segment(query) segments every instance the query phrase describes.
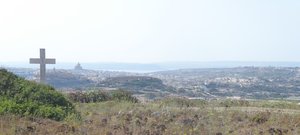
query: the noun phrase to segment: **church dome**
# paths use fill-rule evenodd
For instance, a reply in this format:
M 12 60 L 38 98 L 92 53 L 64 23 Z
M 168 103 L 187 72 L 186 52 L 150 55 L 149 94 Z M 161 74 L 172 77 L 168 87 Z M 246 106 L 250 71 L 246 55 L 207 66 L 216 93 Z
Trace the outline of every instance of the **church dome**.
M 74 69 L 77 70 L 83 70 L 83 69 L 80 63 L 77 63 L 77 64 Z

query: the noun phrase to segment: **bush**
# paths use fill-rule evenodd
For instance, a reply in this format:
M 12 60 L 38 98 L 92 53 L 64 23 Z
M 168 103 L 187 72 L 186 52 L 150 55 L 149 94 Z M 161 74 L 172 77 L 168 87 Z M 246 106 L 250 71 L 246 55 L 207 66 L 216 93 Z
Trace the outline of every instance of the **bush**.
M 134 97 L 133 97 L 131 93 L 123 90 L 118 90 L 107 92 L 109 91 L 104 91 L 99 90 L 99 91 L 81 92 L 70 93 L 69 92 L 68 97 L 71 101 L 83 103 L 91 103 L 107 101 L 112 101 L 110 100 L 119 101 L 126 101 L 136 103 L 138 102 L 138 99 Z
M 68 96 L 69 99 L 74 102 L 88 103 L 95 102 L 107 101 L 109 99 L 109 95 L 107 95 L 107 93 L 100 91 L 95 91 L 91 92 L 81 92 L 69 93 Z
M 246 107 L 250 105 L 250 102 L 245 100 L 234 100 L 226 99 L 228 100 L 224 100 L 219 103 L 221 105 L 219 106 L 226 107 L 230 107 L 234 106 L 235 107 L 242 106 L 246 106 Z
M 138 99 L 132 96 L 132 94 L 130 92 L 122 90 L 115 90 L 117 91 L 112 91 L 110 94 L 110 96 L 112 100 L 121 101 L 127 101 L 135 103 L 139 102 L 138 101 Z
M 205 104 L 204 102 L 202 103 L 198 101 L 194 100 L 190 100 L 186 98 L 179 98 L 173 97 L 171 98 L 167 98 L 160 100 L 156 101 L 158 102 L 162 105 L 165 106 L 180 107 L 189 107 L 202 106 L 200 105 Z
M 47 85 L 39 84 L 34 82 L 28 81 L 13 74 L 3 69 L 0 69 L 0 114 L 5 114 L 10 113 L 19 115 L 24 116 L 33 116 L 52 119 L 55 120 L 62 120 L 70 114 L 74 114 L 78 115 L 75 110 L 75 108 L 62 94 L 58 92 L 53 88 Z

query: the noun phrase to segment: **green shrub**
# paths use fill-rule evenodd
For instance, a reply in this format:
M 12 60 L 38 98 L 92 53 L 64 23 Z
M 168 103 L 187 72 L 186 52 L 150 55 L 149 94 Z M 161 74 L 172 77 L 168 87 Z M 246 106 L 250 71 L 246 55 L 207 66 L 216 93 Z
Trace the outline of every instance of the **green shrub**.
M 136 103 L 138 102 L 138 99 L 134 97 L 133 97 L 131 93 L 123 90 L 106 91 L 102 91 L 100 90 L 98 91 L 78 92 L 73 93 L 69 93 L 67 96 L 70 100 L 74 102 L 87 103 L 91 103 L 107 101 L 112 101 L 110 100 L 119 101 L 126 101 Z
M 162 105 L 165 106 L 180 107 L 201 107 L 205 105 L 206 104 L 205 101 L 199 100 L 190 100 L 186 98 L 177 98 L 173 97 L 171 98 L 167 98 L 160 100 L 156 101 L 158 102 Z
M 65 98 L 62 94 L 58 92 L 53 88 L 47 85 L 39 84 L 34 82 L 28 81 L 13 74 L 3 69 L 0 69 L 0 114 L 10 114 L 10 113 L 19 115 L 24 116 L 32 116 L 52 119 L 55 120 L 62 120 L 70 114 L 74 114 L 78 115 L 75 110 L 74 105 Z
M 130 92 L 122 90 L 115 90 L 117 91 L 112 91 L 110 94 L 112 100 L 121 101 L 127 101 L 135 103 L 139 102 L 138 101 L 138 99 L 132 96 L 132 94 Z
M 74 102 L 88 103 L 95 102 L 107 101 L 109 99 L 109 95 L 107 93 L 100 91 L 94 91 L 90 92 L 82 92 L 68 93 L 67 97 Z
M 236 100 L 226 99 L 228 100 L 224 100 L 219 103 L 221 105 L 219 106 L 226 107 L 234 107 L 232 106 L 237 107 L 243 106 L 246 107 L 250 105 L 250 102 L 245 100 Z

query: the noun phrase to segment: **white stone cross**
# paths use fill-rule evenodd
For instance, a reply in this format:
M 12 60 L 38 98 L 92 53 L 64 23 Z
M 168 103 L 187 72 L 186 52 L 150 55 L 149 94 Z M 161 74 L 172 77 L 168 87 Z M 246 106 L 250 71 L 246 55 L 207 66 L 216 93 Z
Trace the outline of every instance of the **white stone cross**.
M 40 64 L 40 83 L 45 83 L 46 81 L 46 64 L 56 64 L 56 60 L 54 59 L 46 59 L 45 49 L 40 49 L 40 58 L 30 58 L 30 64 Z

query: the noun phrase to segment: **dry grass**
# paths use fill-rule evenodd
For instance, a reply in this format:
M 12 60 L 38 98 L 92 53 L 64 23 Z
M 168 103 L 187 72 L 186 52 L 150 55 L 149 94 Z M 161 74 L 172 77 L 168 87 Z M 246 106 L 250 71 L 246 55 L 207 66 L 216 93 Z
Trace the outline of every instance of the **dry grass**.
M 83 104 L 76 104 L 77 110 L 81 112 L 83 119 L 77 120 L 70 118 L 61 122 L 43 119 L 21 118 L 9 115 L 4 116 L 0 116 L 0 135 L 29 134 L 54 134 L 103 135 L 158 135 L 162 134 L 169 135 L 224 135 L 228 134 L 239 135 L 250 135 L 263 134 L 277 135 L 286 134 L 295 135 L 300 134 L 300 115 L 297 103 L 283 102 L 279 106 L 271 107 L 274 105 L 266 101 L 244 103 L 240 105 L 235 103 L 223 106 L 224 101 L 212 101 L 208 102 L 198 101 L 175 101 L 163 101 L 146 103 L 142 103 L 116 102 L 112 101 L 108 102 Z M 264 108 L 259 108 L 264 106 Z

